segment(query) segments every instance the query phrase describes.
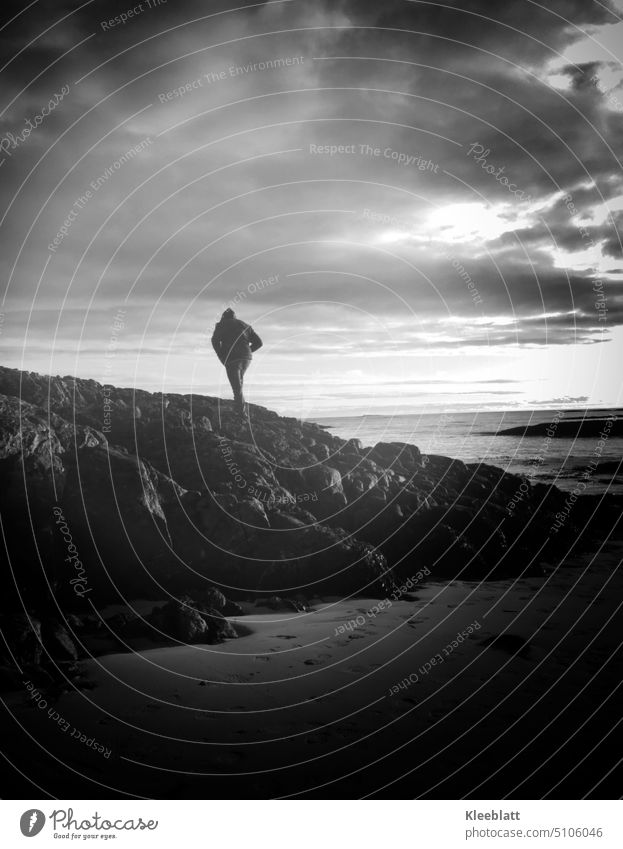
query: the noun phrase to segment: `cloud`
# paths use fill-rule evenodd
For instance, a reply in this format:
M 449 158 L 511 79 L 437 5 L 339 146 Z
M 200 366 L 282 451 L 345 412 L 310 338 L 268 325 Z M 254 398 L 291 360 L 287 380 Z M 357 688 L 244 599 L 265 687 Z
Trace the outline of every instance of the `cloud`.
M 548 5 L 486 2 L 317 2 L 240 3 L 236 12 L 219 3 L 147 6 L 123 24 L 113 21 L 128 9 L 126 2 L 94 2 L 76 11 L 73 3 L 48 1 L 0 30 L 6 98 L 0 134 L 15 133 L 64 85 L 70 94 L 1 165 L 4 220 L 0 228 L 3 279 L 8 283 L 4 337 L 17 351 L 24 341 L 38 367 L 46 349 L 63 364 L 83 333 L 83 367 L 107 341 L 112 310 L 124 304 L 129 317 L 119 358 L 130 364 L 133 348 L 154 358 L 144 380 L 153 379 L 169 351 L 192 350 L 226 303 L 240 293 L 239 308 L 273 345 L 274 355 L 288 371 L 288 359 L 358 357 L 388 361 L 412 353 L 599 345 L 623 322 L 623 303 L 614 278 L 621 273 L 620 212 L 623 184 L 617 153 L 623 140 L 623 118 L 592 78 L 605 74 L 606 58 L 568 59 L 590 33 L 609 32 L 616 19 L 611 4 L 556 0 Z M 593 285 L 604 276 L 608 321 L 600 320 Z M 279 284 L 251 292 L 252 283 L 276 275 Z M 563 89 L 550 85 L 554 64 L 569 85 Z M 128 150 L 147 141 L 140 153 L 119 164 Z M 12 3 L 2 11 L 6 21 L 21 9 Z M 469 153 L 475 143 L 487 156 Z

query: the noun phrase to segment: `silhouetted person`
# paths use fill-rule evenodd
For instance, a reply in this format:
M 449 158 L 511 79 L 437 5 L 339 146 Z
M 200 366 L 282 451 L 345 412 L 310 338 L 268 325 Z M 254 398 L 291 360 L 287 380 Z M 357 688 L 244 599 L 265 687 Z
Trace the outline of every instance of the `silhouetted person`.
M 252 353 L 262 347 L 262 340 L 254 331 L 252 327 L 236 317 L 234 311 L 228 307 L 223 313 L 220 320 L 216 325 L 211 341 L 217 356 L 226 369 L 227 375 L 233 391 L 235 403 L 240 412 L 244 412 L 243 379 L 252 358 Z

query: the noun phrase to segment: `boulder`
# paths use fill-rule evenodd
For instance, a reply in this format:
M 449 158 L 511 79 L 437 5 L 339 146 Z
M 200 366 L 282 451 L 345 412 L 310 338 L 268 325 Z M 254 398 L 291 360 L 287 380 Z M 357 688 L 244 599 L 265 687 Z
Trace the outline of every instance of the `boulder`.
M 327 445 L 322 443 L 317 443 L 310 448 L 310 452 L 319 460 L 322 462 L 330 457 L 330 451 Z
M 346 441 L 344 448 L 344 452 L 351 452 L 357 455 L 361 454 L 363 450 L 363 446 L 361 440 L 356 438 L 351 438 Z
M 367 456 L 385 468 L 390 468 L 397 464 L 405 468 L 411 465 L 421 464 L 421 457 L 419 449 L 415 446 L 407 443 L 397 442 L 378 442 L 372 449 L 367 452 Z
M 197 595 L 199 602 L 209 608 L 213 608 L 222 612 L 228 603 L 226 596 L 218 589 L 213 586 L 209 586 L 204 591 Z
M 314 500 L 308 504 L 310 511 L 320 518 L 335 514 L 346 505 L 346 499 L 343 489 L 341 476 L 338 470 L 327 465 L 319 464 L 306 470 L 304 474 L 305 484 Z
M 172 496 L 172 492 L 184 492 L 175 483 L 136 456 L 110 446 L 105 449 L 100 447 L 79 449 L 67 475 L 62 510 L 83 569 L 79 571 L 83 590 L 97 591 L 99 599 L 117 600 L 119 596 L 162 596 L 162 585 L 176 578 L 175 558 L 163 503 Z
M 201 612 L 208 629 L 208 642 L 212 644 L 220 643 L 229 639 L 234 639 L 238 636 L 234 627 L 225 617 L 223 613 L 214 609 L 207 608 Z
M 161 607 L 155 609 L 148 618 L 149 622 L 165 636 L 178 642 L 189 643 L 215 643 L 237 637 L 237 633 L 221 612 L 211 607 L 196 602 L 186 596 L 177 601 L 171 601 Z
M 178 601 L 171 601 L 164 605 L 153 610 L 147 618 L 152 625 L 166 637 L 179 642 L 185 643 L 208 642 L 208 626 L 202 614 L 196 607 L 196 603 L 189 598 L 185 598 Z
M 226 617 L 238 617 L 244 615 L 244 611 L 240 604 L 234 601 L 228 600 L 225 605 L 220 612 Z
M 0 623 L 3 636 L 17 662 L 22 666 L 38 666 L 42 660 L 42 637 L 41 622 L 32 615 L 24 613 L 2 615 Z
M 45 620 L 42 625 L 42 640 L 45 648 L 52 658 L 56 660 L 67 661 L 74 661 L 78 659 L 78 650 L 73 640 L 66 629 L 60 622 L 53 620 Z

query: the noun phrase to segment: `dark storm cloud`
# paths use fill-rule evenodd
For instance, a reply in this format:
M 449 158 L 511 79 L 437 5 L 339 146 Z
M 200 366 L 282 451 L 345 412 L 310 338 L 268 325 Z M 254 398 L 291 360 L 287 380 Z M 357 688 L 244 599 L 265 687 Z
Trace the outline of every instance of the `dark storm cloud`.
M 592 62 L 579 65 L 567 65 L 561 69 L 561 73 L 568 76 L 574 89 L 579 90 L 587 88 L 591 89 L 595 87 L 595 79 L 597 72 L 603 64 L 599 62 Z
M 429 39 L 437 36 L 479 46 L 501 54 L 503 45 L 506 54 L 526 58 L 524 51 L 529 44 L 537 56 L 545 50 L 559 48 L 568 42 L 573 26 L 617 22 L 618 18 L 608 3 L 599 4 L 587 3 L 583 0 L 551 0 L 546 6 L 527 0 L 504 4 L 493 4 L 488 0 L 449 0 L 443 3 L 414 0 L 410 2 L 394 0 L 378 3 L 373 0 L 343 0 L 327 3 L 332 7 L 338 7 L 347 15 L 352 23 L 367 26 L 411 29 L 416 25 Z M 574 38 L 580 37 L 576 30 Z

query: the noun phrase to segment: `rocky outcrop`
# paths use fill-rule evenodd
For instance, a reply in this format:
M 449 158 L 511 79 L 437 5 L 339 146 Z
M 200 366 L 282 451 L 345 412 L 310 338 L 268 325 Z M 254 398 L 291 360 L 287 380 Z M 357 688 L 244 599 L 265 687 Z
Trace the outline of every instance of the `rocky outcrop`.
M 554 487 L 535 485 L 492 466 L 421 453 L 414 445 L 396 442 L 364 447 L 358 439 L 341 440 L 319 425 L 285 417 L 252 404 L 249 419 L 240 418 L 230 402 L 204 396 L 156 393 L 105 386 L 91 380 L 42 376 L 0 368 L 0 468 L 4 484 L 0 493 L 7 552 L 4 609 L 22 610 L 26 593 L 33 621 L 56 620 L 57 606 L 83 615 L 110 603 L 126 604 L 132 599 L 194 598 L 198 614 L 188 613 L 191 606 L 178 601 L 158 614 L 161 630 L 179 638 L 206 639 L 228 632 L 220 621 L 223 610 L 238 611 L 237 601 L 261 595 L 292 599 L 330 592 L 385 595 L 399 581 L 427 567 L 433 579 L 494 578 L 537 572 L 544 557 L 554 556 L 621 513 L 616 499 L 601 498 L 598 512 L 592 499 L 579 497 L 552 533 L 557 514 L 566 509 L 568 496 Z M 52 622 L 43 634 L 57 656 L 72 660 L 72 638 Z

